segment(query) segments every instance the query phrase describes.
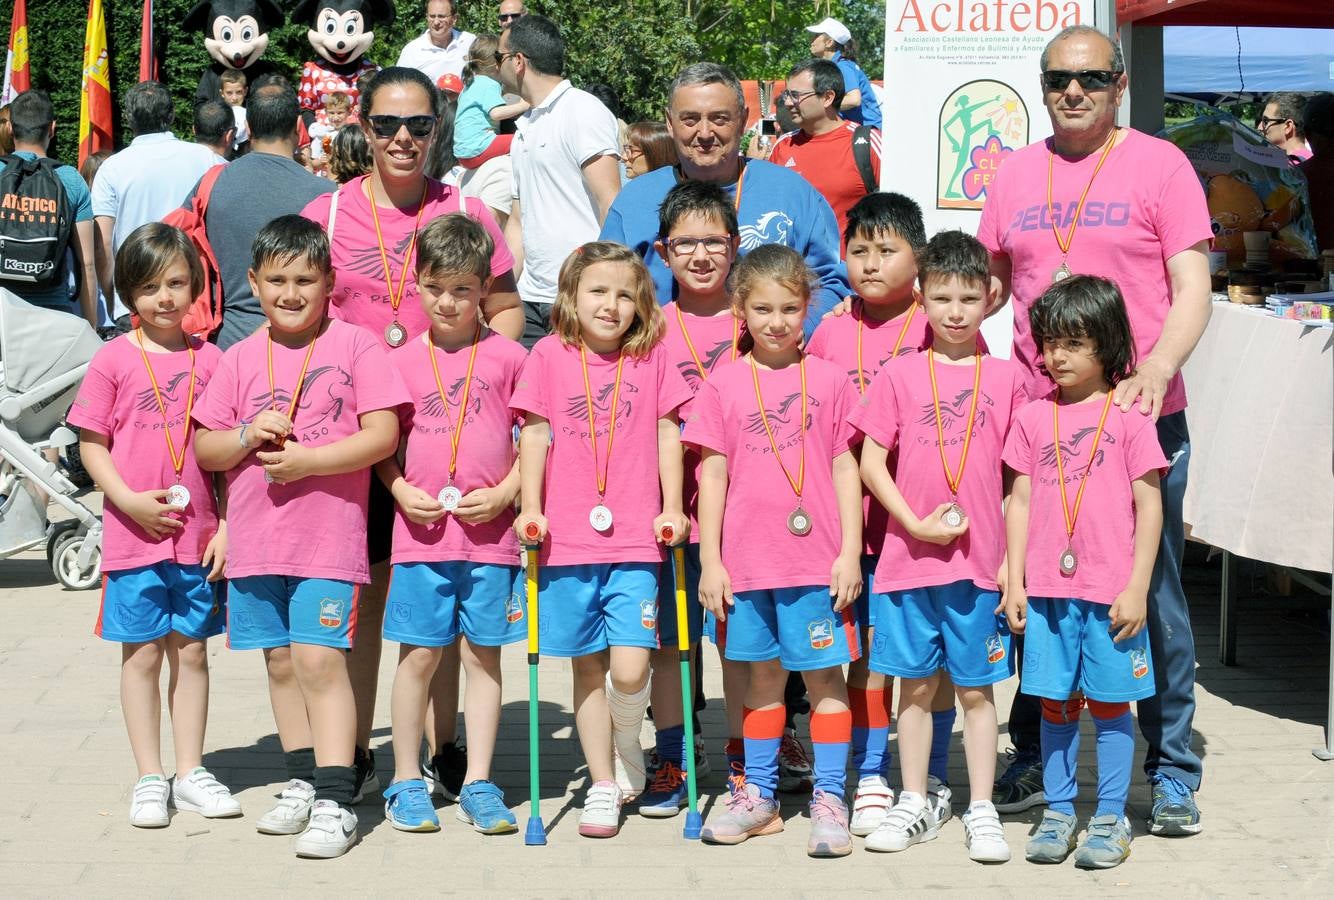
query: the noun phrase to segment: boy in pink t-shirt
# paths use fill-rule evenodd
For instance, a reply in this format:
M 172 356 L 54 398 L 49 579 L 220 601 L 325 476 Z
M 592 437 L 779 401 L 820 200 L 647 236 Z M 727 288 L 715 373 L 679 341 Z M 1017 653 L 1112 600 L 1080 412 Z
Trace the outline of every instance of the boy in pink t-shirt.
M 976 239 L 957 230 L 938 233 L 918 257 L 919 300 L 933 333 L 925 351 L 891 360 L 882 370 L 852 420 L 866 436 L 861 455 L 862 478 L 891 515 L 875 577 L 874 613 L 878 629 L 870 660 L 871 669 L 900 678 L 899 735 L 903 789 L 894 807 L 867 840 L 868 849 L 893 852 L 935 837 L 948 811 L 928 797 L 928 759 L 934 725 L 930 712 L 940 669 L 948 671 L 964 710 L 965 749 L 970 775 L 970 804 L 962 819 L 971 859 L 999 863 L 1011 857 L 991 798 L 998 726 L 991 685 L 1014 673 L 1008 633 L 996 615 L 999 600 L 997 579 L 1004 553 L 1001 449 L 1014 414 L 1026 399 L 1023 371 L 1008 361 L 986 356 L 977 334 L 992 296 L 986 250 Z M 892 473 L 888 467 L 890 450 L 898 452 Z
M 646 766 L 639 740 L 648 699 L 649 656 L 658 646 L 658 578 L 663 557 L 659 539 L 669 525 L 676 544 L 688 538 L 689 520 L 682 511 L 682 459 L 677 409 L 690 398 L 690 390 L 661 348 L 662 315 L 641 257 L 612 242 L 590 242 L 576 249 L 562 266 L 552 313 L 553 334 L 536 343 L 509 404 L 524 420 L 520 440 L 521 509 L 514 528 L 526 543 L 541 543 L 539 581 L 541 597 L 540 653 L 572 658 L 577 726 L 591 782 L 579 820 L 580 835 L 610 838 L 618 833 L 623 800 L 645 790 Z
M 1111 403 L 1112 390 L 1133 368 L 1134 344 L 1122 296 L 1113 282 L 1093 276 L 1074 276 L 1050 287 L 1029 310 L 1029 323 L 1047 371 L 1058 387 L 1054 395 L 1027 405 L 1018 416 L 1005 447 L 1004 460 L 1015 476 L 1006 519 L 1009 552 L 1004 607 L 1013 632 L 1025 634 L 1021 690 L 1042 700 L 1043 787 L 1048 807 L 1025 853 L 1030 862 L 1059 863 L 1074 849 L 1077 823 L 1074 813 L 1080 711 L 1087 705 L 1097 732 L 1098 806 L 1075 856 L 1076 867 L 1098 869 L 1119 865 L 1130 853 L 1131 829 L 1124 813 L 1135 750 L 1129 702 L 1153 696 L 1155 688 L 1147 628 L 1147 596 L 1163 523 L 1159 473 L 1167 467 L 1152 420 L 1135 409 L 1123 411 Z
M 193 456 L 190 411 L 219 363 L 220 352 L 212 345 L 187 337 L 181 323 L 204 279 L 195 248 L 178 228 L 152 222 L 133 231 L 116 254 L 116 287 L 139 318 L 135 331 L 106 343 L 93 357 L 67 420 L 81 430 L 81 459 L 105 495 L 102 564 L 105 582 L 95 634 L 122 644 L 121 702 L 139 777 L 132 794 L 129 822 L 136 827 L 155 828 L 169 825 L 168 796 L 174 794 L 175 807 L 211 818 L 241 815 L 241 806 L 201 764 L 209 690 L 206 639 L 223 631 L 225 619 L 220 583 L 227 546 L 226 528 L 219 518 L 213 478 L 199 467 Z M 160 671 L 165 656 L 171 669 L 171 705 L 177 775 L 169 784 L 160 757 Z
M 483 326 L 478 311 L 488 288 L 493 240 L 482 226 L 466 215 L 452 214 L 436 219 L 418 235 L 416 282 L 431 329 L 389 355 L 413 402 L 405 410 L 400 455 L 377 463 L 376 472 L 396 501 L 391 576 L 383 635 L 402 644 L 393 689 L 395 778 L 385 791 L 387 819 L 400 831 L 436 831 L 440 824 L 418 766 L 430 684 L 446 646 L 468 638 L 462 657 L 467 676 L 467 772 L 458 795 L 459 817 L 483 834 L 500 834 L 517 828 L 499 787 L 490 781 L 490 765 L 501 713 L 500 647 L 525 638 L 524 606 L 520 599 L 518 545 L 512 527 L 519 484 L 512 433 L 515 418 L 508 405 L 527 355 L 521 346 Z
M 264 649 L 277 727 L 287 760 L 289 782 L 276 806 L 256 822 L 261 833 L 299 834 L 293 847 L 299 857 L 330 858 L 342 855 L 358 840 L 354 802 L 355 707 L 345 658 L 356 633 L 358 586 L 369 579 L 365 542 L 369 467 L 393 452 L 399 436 L 397 409 L 409 399 L 377 340 L 362 329 L 327 318 L 327 300 L 333 281 L 326 235 L 312 221 L 290 214 L 271 221 L 256 236 L 249 279 L 270 324 L 228 350 L 193 415 L 197 425 L 196 454 L 203 469 L 226 473 L 232 538 L 228 559 L 229 596 L 228 641 L 232 649 Z

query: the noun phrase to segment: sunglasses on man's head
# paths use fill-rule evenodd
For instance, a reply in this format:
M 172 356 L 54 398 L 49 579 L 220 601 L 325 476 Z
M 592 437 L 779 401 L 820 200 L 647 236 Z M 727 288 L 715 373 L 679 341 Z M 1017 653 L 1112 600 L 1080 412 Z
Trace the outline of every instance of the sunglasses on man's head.
M 1064 91 L 1072 80 L 1077 80 L 1083 90 L 1096 90 L 1111 87 L 1123 72 L 1114 70 L 1090 70 L 1077 71 L 1063 70 L 1047 70 L 1041 73 L 1042 82 L 1045 89 L 1051 91 Z
M 430 135 L 436 122 L 436 117 L 432 115 L 397 116 L 391 115 L 372 115 L 367 117 L 373 131 L 377 137 L 387 139 L 396 136 L 400 129 L 406 127 L 411 137 L 422 138 Z

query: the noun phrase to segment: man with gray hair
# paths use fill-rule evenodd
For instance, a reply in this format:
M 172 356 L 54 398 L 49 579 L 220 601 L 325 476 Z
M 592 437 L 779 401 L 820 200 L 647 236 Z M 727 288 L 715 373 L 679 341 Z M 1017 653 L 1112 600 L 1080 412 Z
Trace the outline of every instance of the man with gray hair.
M 623 187 L 608 215 L 600 237 L 625 244 L 643 257 L 653 278 L 659 301 L 665 304 L 676 296 L 671 270 L 653 248 L 659 236 L 658 209 L 669 190 L 680 180 L 701 180 L 721 185 L 738 207 L 741 255 L 763 244 L 780 243 L 801 253 L 820 281 L 820 289 L 812 300 L 806 324 L 807 336 L 825 313 L 850 293 L 840 254 L 840 238 L 834 213 L 824 198 L 801 175 L 763 160 L 743 158 L 739 152 L 740 137 L 745 129 L 747 112 L 740 82 L 727 67 L 704 61 L 685 67 L 671 84 L 666 122 L 677 151 L 679 166 L 659 169 L 637 177 Z
M 1255 126 L 1268 142 L 1284 151 L 1293 165 L 1297 165 L 1311 156 L 1311 151 L 1307 144 L 1303 123 L 1303 117 L 1306 99 L 1302 94 L 1291 92 L 1274 92 L 1266 98 L 1264 109 Z

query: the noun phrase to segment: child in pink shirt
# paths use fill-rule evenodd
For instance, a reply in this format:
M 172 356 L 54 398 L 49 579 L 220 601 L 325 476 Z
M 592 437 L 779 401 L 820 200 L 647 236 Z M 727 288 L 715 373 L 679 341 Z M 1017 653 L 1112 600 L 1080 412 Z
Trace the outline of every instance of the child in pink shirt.
M 67 420 L 81 429 L 80 458 L 105 495 L 102 564 L 105 582 L 95 634 L 122 644 L 121 702 L 139 777 L 132 794 L 129 822 L 139 828 L 165 827 L 169 824 L 168 795 L 174 793 L 175 808 L 213 818 L 241 815 L 240 803 L 201 765 L 209 690 L 206 640 L 224 629 L 223 596 L 219 588 L 227 546 L 227 529 L 220 519 L 212 477 L 198 466 L 191 451 L 191 409 L 213 374 L 221 354 L 215 346 L 189 338 L 182 330 L 183 317 L 203 285 L 203 271 L 194 247 L 180 229 L 153 222 L 132 231 L 117 253 L 115 272 L 117 292 L 129 301 L 139 323 L 133 332 L 106 343 L 93 358 Z M 160 756 L 160 671 L 165 656 L 171 668 L 171 707 L 177 776 L 167 782 Z
M 956 230 L 937 233 L 918 257 L 919 302 L 933 332 L 925 352 L 893 359 L 881 371 L 852 421 L 866 435 L 860 459 L 864 481 L 891 516 L 876 573 L 873 603 L 877 632 L 870 668 L 900 678 L 899 739 L 903 788 L 897 803 L 867 840 L 868 849 L 893 852 L 935 837 L 950 811 L 940 795 L 928 795 L 928 760 L 934 729 L 931 707 L 941 669 L 948 671 L 964 711 L 965 752 L 969 766 L 970 804 L 962 819 L 970 858 L 982 862 L 1004 862 L 1011 856 L 991 799 L 998 725 L 991 686 L 1014 673 L 1008 634 L 996 616 L 999 600 L 997 577 L 1004 554 L 1001 450 L 1013 416 L 1025 399 L 1025 377 L 1017 365 L 985 355 L 977 334 L 992 297 L 987 250 L 974 238 Z M 890 451 L 897 451 L 892 472 L 889 467 Z
M 343 855 L 358 839 L 353 803 L 355 707 L 345 658 L 355 636 L 358 586 L 369 581 L 365 536 L 370 467 L 393 452 L 398 440 L 398 407 L 409 399 L 378 341 L 363 329 L 327 318 L 327 300 L 333 281 L 327 238 L 315 222 L 290 214 L 271 221 L 256 236 L 249 279 L 270 324 L 228 350 L 193 415 L 197 425 L 196 452 L 201 468 L 226 473 L 233 539 L 228 556 L 230 648 L 265 650 L 275 719 L 287 760 L 289 782 L 276 806 L 256 822 L 261 833 L 298 834 L 294 847 L 298 857 L 329 858 Z
M 644 789 L 647 772 L 639 738 L 648 697 L 649 655 L 658 645 L 658 576 L 663 557 L 658 538 L 669 525 L 673 544 L 688 538 L 689 520 L 682 511 L 682 459 L 677 409 L 690 398 L 690 390 L 661 348 L 663 321 L 643 260 L 619 244 L 593 241 L 576 249 L 562 267 L 552 311 L 553 334 L 535 344 L 509 405 L 525 418 L 520 439 L 521 510 L 514 529 L 526 543 L 541 543 L 539 585 L 542 596 L 540 652 L 573 658 L 575 719 L 591 779 L 578 830 L 587 837 L 612 837 L 618 832 L 623 799 Z M 613 743 L 620 771 L 614 772 Z
M 482 226 L 466 215 L 452 214 L 434 220 L 418 237 L 416 281 L 432 329 L 389 355 L 413 401 L 405 411 L 400 454 L 378 463 L 375 470 L 396 500 L 391 577 L 383 634 L 402 645 L 393 688 L 394 779 L 385 792 L 387 819 L 400 831 L 436 831 L 440 824 L 418 766 L 430 684 L 446 646 L 467 638 L 461 650 L 466 674 L 467 769 L 459 795 L 459 817 L 482 833 L 497 834 L 517 829 L 500 788 L 488 779 L 501 711 L 500 647 L 525 638 L 524 606 L 520 599 L 518 546 L 512 527 L 519 484 L 512 434 L 514 416 L 508 405 L 527 355 L 519 344 L 491 331 L 480 322 L 479 309 L 491 280 L 492 238 Z
M 1030 309 L 1029 322 L 1047 372 L 1058 387 L 1053 395 L 1029 404 L 1020 412 L 1005 447 L 1004 461 L 1014 474 L 1013 492 L 1006 513 L 1008 560 L 1004 607 L 1012 630 L 1025 635 L 1021 690 L 1040 699 L 1044 790 L 1048 808 L 1025 853 L 1031 862 L 1060 863 L 1074 849 L 1078 823 L 1074 814 L 1080 711 L 1087 704 L 1097 733 L 1098 805 L 1074 857 L 1077 867 L 1099 869 L 1117 866 L 1130 854 L 1131 830 L 1124 813 L 1135 752 L 1129 703 L 1153 696 L 1155 688 L 1146 622 L 1149 585 L 1158 549 L 1163 518 L 1159 476 L 1167 465 L 1152 420 L 1134 408 L 1124 412 L 1111 402 L 1113 387 L 1133 369 L 1134 345 L 1124 302 L 1114 282 L 1094 276 L 1074 276 L 1051 286 Z
M 856 395 L 840 366 L 804 355 L 799 347 L 814 277 L 798 253 L 776 244 L 753 249 L 733 271 L 733 304 L 746 326 L 741 345 L 745 358 L 716 370 L 697 398 L 684 437 L 702 453 L 699 508 L 701 564 L 700 600 L 727 632 L 725 650 L 728 659 L 747 663 L 750 671 L 743 718 L 746 786 L 727 798 L 725 810 L 710 816 L 700 836 L 709 843 L 734 844 L 784 828 L 775 795 L 785 720 L 783 699 L 788 670 L 802 673 L 811 697 L 815 780 L 807 854 L 818 857 L 844 856 L 851 852 L 847 808 L 843 798 L 851 722 L 842 667 L 860 654 L 853 604 L 861 588 L 861 494 L 849 417 Z

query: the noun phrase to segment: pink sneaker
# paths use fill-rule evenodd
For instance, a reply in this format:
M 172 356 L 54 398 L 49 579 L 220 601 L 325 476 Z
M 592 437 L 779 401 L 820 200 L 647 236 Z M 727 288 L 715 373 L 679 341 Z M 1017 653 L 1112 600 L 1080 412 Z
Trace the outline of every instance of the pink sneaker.
M 847 806 L 841 798 L 829 793 L 816 790 L 809 806 L 811 826 L 807 849 L 808 856 L 816 858 L 826 858 L 848 856 L 852 851 Z
M 743 790 L 729 795 L 725 800 L 725 812 L 716 816 L 712 816 L 701 832 L 701 839 L 708 843 L 728 845 L 739 844 L 751 837 L 772 834 L 782 831 L 784 826 L 776 799 L 760 797 L 758 787 L 748 783 Z

